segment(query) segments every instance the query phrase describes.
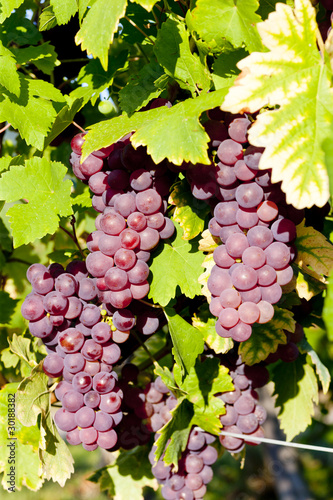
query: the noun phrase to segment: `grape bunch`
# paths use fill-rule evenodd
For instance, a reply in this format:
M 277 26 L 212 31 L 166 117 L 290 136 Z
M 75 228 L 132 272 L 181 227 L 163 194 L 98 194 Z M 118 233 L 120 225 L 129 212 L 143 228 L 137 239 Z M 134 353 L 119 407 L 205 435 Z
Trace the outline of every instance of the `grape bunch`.
M 172 470 L 171 466 L 167 466 L 163 461 L 163 455 L 157 463 L 153 460 L 156 449 L 155 444 L 149 454 L 149 458 L 153 466 L 152 471 L 155 477 L 162 486 L 161 492 L 164 500 L 186 500 L 203 499 L 207 489 L 206 486 L 213 478 L 213 471 L 211 467 L 216 461 L 218 457 L 217 450 L 212 445 L 216 438 L 210 434 L 194 427 L 190 433 L 186 448 L 181 457 L 178 463 L 178 472 Z
M 212 120 L 210 128 L 206 124 L 206 130 L 213 130 L 212 143 L 216 150 L 216 165 L 211 164 L 207 178 L 213 179 L 211 173 L 215 168 L 215 190 L 209 201 L 217 200 L 214 209 L 214 215 L 209 224 L 210 233 L 222 242 L 215 250 L 213 255 L 215 264 L 211 272 L 207 285 L 211 295 L 210 312 L 217 317 L 216 330 L 221 337 L 232 337 L 235 341 L 244 342 L 251 336 L 253 323 L 265 323 L 271 320 L 274 314 L 273 304 L 277 303 L 282 295 L 282 286 L 287 285 L 294 278 L 291 263 L 295 257 L 296 250 L 293 244 L 296 237 L 296 224 L 300 223 L 304 215 L 303 211 L 286 204 L 285 197 L 279 184 L 271 184 L 271 170 L 259 170 L 259 162 L 264 150 L 247 144 L 247 131 L 251 121 L 246 117 L 232 117 L 225 115 L 226 124 L 218 122 L 214 129 Z M 220 141 L 216 130 L 220 130 Z
M 85 134 L 76 134 L 71 143 L 73 150 L 70 160 L 75 174 L 78 178 L 87 182 L 93 194 L 92 205 L 99 214 L 95 220 L 96 230 L 87 238 L 87 246 L 90 253 L 87 258 L 86 263 L 89 273 L 96 278 L 96 284 L 104 303 L 109 304 L 116 309 L 126 309 L 135 300 L 143 299 L 149 293 L 149 284 L 147 280 L 149 273 L 148 261 L 152 250 L 156 247 L 160 240 L 170 238 L 174 232 L 174 224 L 165 214 L 167 204 L 165 198 L 168 194 L 172 179 L 165 163 L 158 166 L 154 164 L 144 148 L 133 149 L 128 137 L 103 150 L 93 153 L 80 165 L 81 150 Z M 153 333 L 147 325 L 145 331 Z
M 245 444 L 257 445 L 257 442 L 251 441 L 250 437 L 263 437 L 264 433 L 261 425 L 265 422 L 267 415 L 265 408 L 258 404 L 258 394 L 255 389 L 263 386 L 267 384 L 269 377 L 269 373 L 265 366 L 259 365 L 247 366 L 242 361 L 241 357 L 235 358 L 229 353 L 222 356 L 221 363 L 229 368 L 229 372 L 233 380 L 235 390 L 223 393 L 218 396 L 225 404 L 225 413 L 219 417 L 224 430 L 228 432 L 244 435 L 244 439 L 228 436 L 220 435 L 219 440 L 223 447 L 232 453 L 238 453 L 244 448 Z
M 95 280 L 89 277 L 84 263 L 80 261 L 72 261 L 65 269 L 59 264 L 52 264 L 47 268 L 40 264 L 34 264 L 27 270 L 27 277 L 34 289 L 26 298 L 22 305 L 22 315 L 29 320 L 29 330 L 35 336 L 42 339 L 48 353 L 43 362 L 43 370 L 49 377 L 62 377 L 55 390 L 56 397 L 63 405 L 55 414 L 54 418 L 59 429 L 66 432 L 67 441 L 74 445 L 82 444 L 85 449 L 91 451 L 99 447 L 107 449 L 114 447 L 117 441 L 117 433 L 115 429 L 122 420 L 121 402 L 124 394 L 117 384 L 118 377 L 112 366 L 122 357 L 119 344 L 128 338 L 129 330 L 135 326 L 135 317 L 124 311 L 116 311 L 108 321 L 103 321 L 102 309 L 95 304 L 87 301 L 97 300 L 98 291 L 95 285 Z

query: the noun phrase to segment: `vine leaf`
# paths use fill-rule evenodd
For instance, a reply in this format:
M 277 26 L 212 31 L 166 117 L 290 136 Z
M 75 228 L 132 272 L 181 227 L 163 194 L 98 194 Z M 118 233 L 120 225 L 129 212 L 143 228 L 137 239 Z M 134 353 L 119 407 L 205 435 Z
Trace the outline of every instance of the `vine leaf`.
M 312 362 L 315 366 L 318 377 L 321 382 L 324 395 L 328 392 L 331 380 L 331 376 L 329 371 L 327 367 L 323 364 L 318 355 L 308 341 L 304 337 L 298 344 L 301 353 L 307 353 L 310 357 Z
M 161 28 L 158 32 L 154 48 L 154 52 L 159 63 L 165 70 L 166 74 L 175 79 L 182 88 L 190 91 L 193 97 L 202 90 L 206 92 L 210 89 L 211 83 L 210 73 L 197 54 L 192 52 L 190 48 L 189 33 L 186 29 L 185 23 L 175 18 L 170 18 L 162 24 Z
M 211 254 L 206 255 L 203 261 L 201 266 L 205 269 L 204 273 L 201 274 L 198 279 L 199 284 L 202 285 L 201 294 L 205 296 L 207 299 L 208 303 L 210 303 L 212 297 L 207 285 L 208 279 L 215 264 L 214 258 L 213 257 L 213 253 L 209 253 Z
M 327 294 L 325 298 L 324 306 L 323 311 L 323 319 L 325 323 L 328 335 L 329 340 L 333 341 L 333 270 L 329 278 L 329 284 L 327 290 Z
M 331 87 L 332 71 L 329 65 L 318 50 L 316 36 L 318 32 L 316 13 L 309 0 L 295 0 L 295 10 L 287 5 L 278 3 L 275 11 L 269 15 L 268 19 L 257 26 L 263 43 L 270 51 L 261 53 L 255 52 L 238 63 L 238 67 L 242 71 L 223 103 L 222 109 L 231 112 L 254 112 L 265 106 L 280 108 L 261 113 L 249 131 L 249 141 L 252 145 L 266 147 L 258 166 L 262 169 L 272 168 L 272 183 L 282 181 L 282 189 L 286 194 L 287 202 L 298 208 L 310 207 L 315 204 L 322 207 L 327 201 L 329 196 L 329 185 L 322 147 L 323 142 L 330 134 L 333 117 L 333 91 Z
M 100 59 L 102 66 L 106 72 L 108 68 L 108 49 L 113 40 L 114 35 L 118 29 L 119 20 L 125 15 L 127 4 L 127 0 L 113 0 L 111 9 L 109 0 L 96 0 L 91 7 L 84 18 L 82 25 L 75 38 L 76 45 L 81 44 L 82 50 L 87 50 L 87 54 Z
M 210 164 L 211 162 L 207 154 L 209 138 L 199 121 L 199 117 L 204 111 L 221 105 L 222 101 L 228 90 L 227 87 L 214 92 L 203 93 L 198 97 L 181 102 L 170 108 L 165 106 L 142 112 L 138 112 L 129 117 L 125 114 L 115 118 L 98 123 L 90 127 L 90 131 L 86 135 L 83 147 L 82 162 L 92 152 L 107 146 L 117 141 L 130 132 L 135 131 L 130 140 L 134 147 L 147 146 L 147 150 L 156 164 L 167 158 L 170 161 L 178 165 L 185 161 L 195 164 L 199 163 Z
M 198 280 L 200 269 L 204 256 L 202 253 L 194 251 L 197 247 L 182 239 L 182 231 L 179 225 L 175 222 L 176 232 L 176 238 L 170 243 L 165 241 L 155 253 L 153 261 L 150 268 L 152 275 L 152 279 L 149 293 L 149 297 L 159 304 L 165 306 L 175 297 L 177 286 L 179 286 L 182 293 L 188 297 L 193 299 L 195 295 L 200 295 L 200 287 Z
M 170 79 L 165 75 L 162 67 L 156 61 L 151 61 L 150 63 L 145 65 L 139 72 L 139 74 L 131 75 L 128 82 L 124 88 L 119 91 L 119 99 L 122 110 L 127 114 L 130 115 L 148 104 L 153 99 L 158 97 L 165 89 Z
M 207 229 L 202 232 L 202 237 L 199 242 L 199 250 L 201 251 L 208 252 L 212 252 L 217 248 L 220 241 L 219 237 L 215 237 L 210 233 L 209 229 Z
M 77 0 L 50 0 L 50 4 L 52 8 L 57 21 L 57 25 L 67 24 L 71 17 L 75 15 L 78 9 Z
M 222 427 L 219 417 L 225 413 L 223 401 L 215 396 L 216 394 L 234 390 L 232 380 L 228 373 L 228 368 L 221 366 L 218 358 L 209 358 L 202 362 L 197 361 L 196 365 L 192 367 L 189 374 L 185 379 L 181 387 L 187 394 L 187 400 L 193 404 L 194 412 L 192 424 L 200 426 L 204 430 L 213 434 L 218 435 Z
M 324 235 L 312 227 L 305 227 L 304 222 L 297 226 L 297 237 L 295 243 L 297 247 L 297 257 L 295 261 L 301 268 L 308 267 L 318 276 L 318 280 L 320 280 L 321 276 L 328 276 L 333 268 L 333 245 L 326 239 Z
M 0 23 L 3 23 L 4 20 L 10 16 L 13 10 L 18 8 L 24 1 L 25 0 L 0 0 Z
M 200 234 L 204 229 L 205 217 L 210 211 L 209 206 L 204 202 L 193 197 L 188 183 L 186 180 L 182 180 L 181 182 L 175 185 L 170 195 L 169 202 L 173 205 L 175 205 L 175 209 L 173 213 L 173 219 L 179 223 L 183 230 L 183 234 L 182 238 L 185 240 L 189 240 L 194 238 Z
M 196 0 L 195 7 L 190 13 L 190 26 L 203 40 L 209 44 L 215 43 L 218 48 L 223 49 L 227 39 L 235 48 L 246 46 L 250 52 L 255 50 L 259 51 L 263 48 L 256 26 L 257 23 L 261 21 L 261 17 L 255 13 L 259 6 L 258 0 L 239 0 L 236 2 L 233 0 Z
M 11 298 L 9 294 L 5 291 L 1 290 L 0 293 L 0 324 L 2 325 L 9 324 L 11 320 L 11 317 L 14 313 L 18 300 L 14 299 Z
M 239 353 L 246 364 L 251 365 L 258 363 L 266 359 L 269 354 L 276 352 L 279 344 L 287 344 L 287 339 L 283 329 L 294 333 L 296 324 L 291 311 L 274 306 L 274 316 L 272 320 L 264 324 L 254 324 L 252 327 L 252 335 L 248 340 L 240 344 Z
M 40 150 L 43 150 L 44 140 L 46 135 L 53 123 L 57 114 L 57 109 L 61 108 L 66 102 L 64 97 L 60 91 L 46 81 L 30 79 L 20 74 L 20 93 L 17 97 L 9 92 L 4 88 L 0 86 L 0 121 L 5 121 L 9 120 L 13 127 L 18 130 L 21 136 L 28 144 L 33 146 Z
M 47 42 L 37 46 L 30 46 L 25 48 L 13 49 L 11 50 L 16 57 L 17 63 L 21 65 L 29 63 L 33 63 L 36 67 L 46 74 L 51 75 L 53 70 L 55 66 L 60 64 L 57 58 L 54 46 Z
M 199 330 L 195 328 L 176 313 L 172 308 L 169 307 L 164 309 L 168 322 L 169 329 L 173 344 L 173 348 L 172 350 L 176 363 L 181 369 L 183 376 L 189 373 L 191 369 L 195 364 L 197 356 L 203 352 L 204 346 L 204 341 L 202 335 Z
M 306 364 L 303 356 L 290 363 L 279 363 L 272 371 L 272 377 L 275 387 L 274 395 L 277 395 L 275 406 L 281 408 L 278 417 L 280 421 L 282 430 L 284 430 L 288 441 L 292 440 L 296 436 L 301 432 L 305 430 L 311 422 L 311 418 L 314 413 L 314 409 L 313 405 L 318 403 L 318 386 L 316 376 L 311 366 Z
M 17 71 L 16 63 L 16 59 L 12 51 L 5 47 L 0 39 L 0 63 L 1 67 L 0 78 L 0 85 L 4 86 L 8 91 L 14 94 L 18 98 L 20 91 L 20 82 L 19 75 Z
M 94 105 L 99 97 L 99 95 L 103 90 L 111 85 L 115 75 L 118 70 L 123 69 L 126 64 L 128 52 L 125 50 L 118 54 L 109 57 L 107 70 L 104 70 L 99 60 L 92 60 L 86 65 L 82 67 L 78 75 L 77 80 L 79 87 L 72 91 L 70 95 L 71 99 L 77 99 L 82 98 L 82 105 L 87 103 L 90 99 L 93 105 Z
M 36 491 L 42 486 L 43 480 L 39 472 L 40 462 L 38 458 L 38 445 L 40 438 L 40 430 L 37 424 L 30 427 L 24 427 L 17 418 L 15 424 L 15 482 L 14 489 L 21 490 L 23 485 L 31 490 Z M 9 454 L 10 449 L 4 443 L 9 445 L 11 441 L 7 439 L 11 437 L 7 434 L 8 422 L 8 408 L 9 398 L 16 394 L 18 383 L 9 383 L 4 386 L 0 392 L 0 438 L 2 445 L 0 449 L 0 472 L 3 472 L 2 485 L 5 490 L 9 491 L 10 484 L 7 481 L 13 465 L 10 465 Z
M 194 413 L 193 405 L 187 399 L 183 399 L 178 401 L 178 405 L 170 412 L 172 416 L 171 420 L 158 431 L 159 437 L 155 443 L 156 447 L 155 459 L 159 460 L 164 452 L 165 450 L 165 455 L 163 460 L 166 465 L 175 464 L 175 471 L 177 471 L 178 460 L 181 454 L 186 448 L 192 425 L 192 420 Z
M 3 173 L 0 182 L 0 199 L 5 199 L 10 203 L 23 198 L 28 199 L 28 203 L 15 204 L 6 212 L 9 217 L 14 239 L 14 247 L 29 243 L 48 234 L 53 234 L 59 226 L 59 216 L 66 217 L 72 214 L 70 194 L 72 183 L 69 179 L 63 180 L 67 170 L 65 166 L 58 162 L 50 162 L 45 158 L 34 157 L 25 161 L 25 166 L 12 166 L 8 172 Z
M 216 319 L 212 318 L 208 318 L 207 322 L 204 321 L 199 317 L 195 315 L 192 319 L 192 323 L 194 327 L 198 329 L 202 333 L 205 343 L 217 354 L 223 354 L 229 351 L 233 346 L 233 342 L 231 338 L 224 338 L 219 336 L 216 331 L 215 327 Z

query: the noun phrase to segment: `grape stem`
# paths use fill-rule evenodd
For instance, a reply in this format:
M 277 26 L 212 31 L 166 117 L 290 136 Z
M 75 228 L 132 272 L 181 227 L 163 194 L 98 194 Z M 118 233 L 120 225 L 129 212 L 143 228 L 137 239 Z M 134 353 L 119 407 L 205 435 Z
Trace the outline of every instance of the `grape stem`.
M 0 130 L 0 134 L 6 131 L 11 125 L 10 123 L 6 123 L 8 124 L 6 125 L 2 128 Z
M 84 133 L 86 133 L 85 129 L 83 129 L 80 125 L 73 121 L 72 120 L 72 124 L 75 126 Z
M 159 305 L 152 304 L 142 299 L 138 299 L 138 301 L 153 308 L 156 308 L 163 309 L 163 307 Z
M 74 216 L 72 216 L 70 222 L 72 227 L 73 233 L 73 234 L 65 228 L 59 225 L 59 228 L 63 230 L 73 241 L 77 247 L 83 259 L 84 259 L 84 254 L 79 243 L 76 233 L 75 224 L 76 220 Z

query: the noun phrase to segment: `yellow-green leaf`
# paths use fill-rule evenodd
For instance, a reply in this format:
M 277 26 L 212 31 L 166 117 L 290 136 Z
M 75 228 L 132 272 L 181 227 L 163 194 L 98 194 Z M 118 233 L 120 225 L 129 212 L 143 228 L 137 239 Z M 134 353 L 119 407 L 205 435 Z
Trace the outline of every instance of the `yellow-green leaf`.
M 329 275 L 333 267 L 333 245 L 328 241 L 324 235 L 312 227 L 306 227 L 303 223 L 297 226 L 297 238 L 295 243 L 298 251 L 297 257 L 295 262 L 299 265 L 301 269 L 305 269 L 310 268 L 317 275 L 330 276 Z
M 213 252 L 217 247 L 219 244 L 220 240 L 218 237 L 214 237 L 210 232 L 208 229 L 207 229 L 202 232 L 202 237 L 199 241 L 199 249 L 200 251 L 209 252 Z
M 215 264 L 212 253 L 206 256 L 202 264 L 202 266 L 206 269 L 204 273 L 203 273 L 199 276 L 198 281 L 202 286 L 201 292 L 206 297 L 209 304 L 211 300 L 211 294 L 209 290 L 208 289 L 207 282 L 210 275 L 212 269 Z
M 332 71 L 329 63 L 318 50 L 316 37 L 319 32 L 316 20 L 316 12 L 309 0 L 295 0 L 295 8 L 280 3 L 276 4 L 276 11 L 271 13 L 267 20 L 257 25 L 258 30 L 264 44 L 270 51 L 262 53 L 255 52 L 237 64 L 242 71 L 223 103 L 222 109 L 234 113 L 247 111 L 254 112 L 265 106 L 279 108 L 259 114 L 256 121 L 249 131 L 249 143 L 266 148 L 260 160 L 260 169 L 272 168 L 272 182 L 282 181 L 282 189 L 286 194 L 287 202 L 298 208 L 310 207 L 315 204 L 322 207 L 327 201 L 329 196 L 329 185 L 322 147 L 323 140 L 330 135 L 330 127 L 333 120 L 333 91 L 331 87 Z
M 279 344 L 286 344 L 287 342 L 286 336 L 283 330 L 294 332 L 295 328 L 295 322 L 292 311 L 275 307 L 274 308 L 274 316 L 272 320 L 265 324 L 254 324 L 252 328 L 252 335 L 248 340 L 240 344 L 239 353 L 242 357 L 243 361 L 248 365 L 253 365 L 267 358 L 270 353 L 276 352 Z
M 217 333 L 215 328 L 215 324 L 216 320 L 210 317 L 207 322 L 205 322 L 195 315 L 193 316 L 192 321 L 193 326 L 201 331 L 205 342 L 210 348 L 214 350 L 216 354 L 223 354 L 229 351 L 234 346 L 232 338 L 226 338 L 220 337 Z

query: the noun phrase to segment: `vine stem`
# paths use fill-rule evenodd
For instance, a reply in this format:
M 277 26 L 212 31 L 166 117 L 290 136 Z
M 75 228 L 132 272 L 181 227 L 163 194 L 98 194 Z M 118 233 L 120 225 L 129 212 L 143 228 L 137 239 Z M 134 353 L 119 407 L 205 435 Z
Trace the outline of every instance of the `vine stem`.
M 171 349 L 171 348 L 170 344 L 167 344 L 155 354 L 154 358 L 157 362 L 165 356 L 170 353 Z M 152 363 L 150 359 L 148 359 L 139 366 L 140 371 L 143 371 L 150 367 Z
M 78 241 L 77 235 L 76 234 L 75 223 L 76 221 L 74 216 L 72 216 L 71 219 L 71 224 L 73 232 L 73 234 L 65 228 L 64 227 L 59 225 L 60 229 L 62 229 L 73 241 L 77 247 L 83 259 L 84 259 L 84 254 Z
M 155 42 L 135 23 L 127 16 L 124 16 L 127 21 L 139 31 L 154 45 L 155 45 Z
M 137 300 L 144 304 L 149 306 L 155 308 L 163 309 L 163 307 L 159 305 L 152 304 L 142 299 L 139 299 Z
M 72 121 L 72 124 L 75 126 L 84 133 L 86 133 L 86 130 L 84 129 L 78 124 L 74 121 Z
M 325 46 L 320 32 L 318 28 L 317 27 L 316 34 L 316 39 L 319 49 L 320 52 L 323 60 L 324 60 L 325 55 Z
M 146 352 L 148 355 L 152 363 L 155 367 L 159 365 L 158 364 L 156 360 L 152 355 L 146 345 L 142 341 L 138 335 L 135 330 L 131 330 L 131 333 L 136 339 Z
M 1 129 L 0 130 L 0 134 L 6 131 L 11 125 L 10 123 L 6 123 L 8 124 L 6 125 Z

